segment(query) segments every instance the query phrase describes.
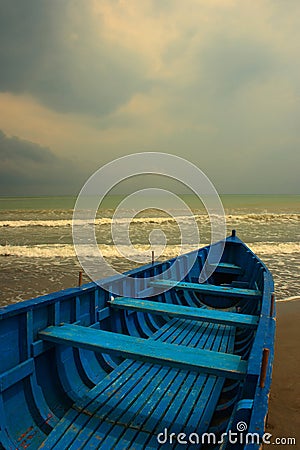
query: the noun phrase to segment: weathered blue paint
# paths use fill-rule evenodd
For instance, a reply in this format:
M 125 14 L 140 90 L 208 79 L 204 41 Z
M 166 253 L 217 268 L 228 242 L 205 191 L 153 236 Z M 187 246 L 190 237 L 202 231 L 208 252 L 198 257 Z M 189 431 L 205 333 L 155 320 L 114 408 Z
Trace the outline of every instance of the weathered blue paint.
M 234 264 L 226 263 L 220 263 L 218 264 L 212 264 L 215 268 L 216 272 L 221 273 L 227 273 L 232 274 L 239 275 L 243 274 L 244 270 L 241 267 Z
M 210 295 L 231 297 L 238 298 L 260 298 L 262 294 L 259 290 L 255 290 L 238 288 L 226 286 L 219 286 L 208 284 L 202 284 L 183 282 L 179 282 L 175 280 L 160 280 L 158 281 L 153 281 L 149 283 L 151 286 L 158 287 L 173 288 L 183 290 L 189 290 Z
M 91 351 L 121 355 L 125 358 L 130 358 L 152 363 L 176 367 L 186 370 L 204 371 L 204 372 L 230 378 L 244 378 L 246 371 L 247 365 L 246 361 L 242 361 L 240 357 L 223 353 L 203 350 L 197 350 L 187 347 L 183 350 L 176 345 L 162 343 L 158 343 L 150 339 L 142 339 L 111 332 L 101 331 L 69 324 L 65 324 L 60 326 L 49 327 L 39 333 L 39 335 L 42 339 L 59 344 L 79 348 L 84 348 Z
M 169 316 L 200 321 L 246 327 L 255 328 L 257 327 L 259 320 L 258 316 L 213 310 L 196 308 L 157 302 L 146 300 L 142 300 L 131 298 L 121 297 L 123 298 L 117 298 L 109 302 L 111 308 L 144 312 L 156 315 L 168 314 Z
M 69 289 L 0 309 L 0 449 L 56 449 L 101 448 L 130 449 L 157 448 L 157 435 L 166 427 L 171 434 L 215 432 L 219 435 L 229 430 L 235 431 L 236 425 L 241 419 L 247 423 L 247 431 L 263 435 L 268 405 L 274 351 L 275 309 L 271 317 L 271 296 L 274 290 L 271 274 L 263 263 L 234 234 L 227 239 L 221 262 L 206 284 L 198 284 L 199 274 L 207 258 L 208 246 L 196 252 L 195 262 L 188 275 L 181 280 L 182 271 L 172 272 L 173 260 L 147 265 L 129 272 L 140 288 L 139 296 L 155 295 L 156 287 L 148 282 L 147 277 L 160 274 L 167 268 L 171 268 L 172 280 L 162 279 L 161 283 L 172 288 L 164 293 L 142 300 L 131 298 L 117 298 L 111 303 L 111 293 L 92 282 L 77 289 Z M 263 348 L 268 348 L 270 352 L 264 389 L 259 386 Z M 117 276 L 104 281 L 108 287 L 124 282 Z M 235 449 L 259 449 L 259 444 L 247 445 L 234 445 Z M 184 268 L 189 256 L 184 254 L 180 259 Z M 230 448 L 230 444 L 225 442 L 221 449 Z

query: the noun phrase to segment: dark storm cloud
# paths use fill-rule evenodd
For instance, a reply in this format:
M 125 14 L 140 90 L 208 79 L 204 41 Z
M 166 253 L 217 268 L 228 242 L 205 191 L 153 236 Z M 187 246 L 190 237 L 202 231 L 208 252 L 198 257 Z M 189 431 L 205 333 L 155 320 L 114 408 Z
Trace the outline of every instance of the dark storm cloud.
M 51 163 L 55 160 L 55 156 L 49 149 L 42 147 L 35 143 L 29 141 L 23 140 L 17 137 L 7 137 L 0 129 L 0 158 L 3 163 L 8 160 L 12 161 L 15 160 L 23 161 L 24 162 L 29 161 L 37 163 Z
M 32 142 L 15 137 L 6 136 L 0 129 L 0 195 L 35 195 L 55 193 L 59 194 L 67 192 L 71 193 L 76 192 L 80 187 L 85 175 L 79 171 L 75 164 L 68 160 L 57 156 L 49 149 Z
M 59 112 L 102 115 L 111 112 L 130 99 L 134 93 L 146 89 L 148 83 L 141 74 L 142 66 L 137 58 L 127 50 L 116 44 L 110 44 L 100 37 L 101 17 L 91 15 L 85 1 L 57 0 L 1 0 L 0 5 L 0 91 L 31 94 L 45 105 Z
M 293 0 L 286 8 L 286 2 L 278 1 L 245 2 L 192 0 L 140 1 L 125 2 L 118 0 L 0 0 L 0 127 L 5 131 L 21 136 L 23 132 L 47 148 L 13 138 L 6 147 L 6 170 L 1 169 L 2 187 L 9 184 L 32 185 L 34 177 L 37 186 L 75 185 L 89 163 L 90 170 L 125 154 L 142 151 L 163 151 L 186 157 L 212 177 L 220 192 L 299 192 L 299 58 L 299 25 L 300 1 Z M 81 162 L 71 163 L 63 155 Z

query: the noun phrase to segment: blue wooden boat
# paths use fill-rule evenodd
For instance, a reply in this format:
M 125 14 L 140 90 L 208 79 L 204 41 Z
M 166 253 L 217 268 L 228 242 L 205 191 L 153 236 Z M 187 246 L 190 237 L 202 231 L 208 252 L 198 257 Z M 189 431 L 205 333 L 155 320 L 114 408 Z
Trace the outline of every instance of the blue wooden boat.
M 275 311 L 272 276 L 267 268 L 234 233 L 226 239 L 222 259 L 209 279 L 203 283 L 198 282 L 199 274 L 207 257 L 209 247 L 205 247 L 193 253 L 196 262 L 183 280 L 177 270 L 170 279 L 162 278 L 150 283 L 146 279 L 161 273 L 175 261 L 157 262 L 128 272 L 131 278 L 141 280 L 150 298 L 116 297 L 109 292 L 109 279 L 106 286 L 91 283 L 6 307 L 0 310 L 0 347 L 1 355 L 0 378 L 0 447 L 6 449 L 85 449 L 230 448 L 256 449 L 260 447 L 266 423 L 274 351 Z M 161 293 L 161 286 L 169 289 Z

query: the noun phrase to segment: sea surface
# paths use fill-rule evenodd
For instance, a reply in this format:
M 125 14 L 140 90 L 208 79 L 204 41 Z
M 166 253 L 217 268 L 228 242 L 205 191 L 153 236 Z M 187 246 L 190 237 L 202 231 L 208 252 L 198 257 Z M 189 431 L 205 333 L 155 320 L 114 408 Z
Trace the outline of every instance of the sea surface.
M 76 285 L 81 268 L 74 250 L 72 238 L 72 217 L 75 197 L 37 197 L 35 198 L 0 198 L 0 265 L 1 275 L 0 306 L 6 305 Z M 300 298 L 300 196 L 251 196 L 230 195 L 221 197 L 226 213 L 227 235 L 235 228 L 238 236 L 265 262 L 273 274 L 277 301 L 286 301 Z M 151 248 L 149 242 L 149 234 L 155 229 L 159 229 L 165 233 L 167 244 L 159 259 L 167 259 L 181 253 L 180 230 L 176 220 L 162 210 L 151 208 L 138 213 L 130 223 L 130 238 L 135 250 L 148 254 L 151 262 Z M 123 272 L 139 265 L 130 258 L 130 250 L 124 258 L 114 243 L 111 232 L 114 211 L 123 197 L 115 196 L 107 199 L 98 211 L 95 229 L 98 244 L 106 260 L 117 270 Z M 191 208 L 198 226 L 202 246 L 210 242 L 210 225 L 208 216 L 198 200 L 189 196 L 181 197 Z M 185 232 L 189 232 L 189 218 L 184 221 Z M 185 244 L 184 252 L 195 248 Z M 128 217 L 134 216 L 133 211 L 127 210 Z M 127 219 L 125 210 L 123 226 Z M 86 275 L 83 281 L 89 281 Z M 102 276 L 106 275 L 105 268 Z

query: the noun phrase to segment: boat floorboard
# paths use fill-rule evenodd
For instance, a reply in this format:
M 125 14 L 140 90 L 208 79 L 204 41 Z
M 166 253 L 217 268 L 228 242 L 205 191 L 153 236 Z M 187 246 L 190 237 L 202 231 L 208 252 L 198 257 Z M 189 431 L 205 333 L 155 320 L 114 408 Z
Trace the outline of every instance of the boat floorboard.
M 214 375 L 187 371 L 145 362 L 126 360 L 97 385 L 79 402 L 75 403 L 49 435 L 40 448 L 47 449 L 69 449 L 104 448 L 127 449 L 158 448 L 157 435 L 166 428 L 171 432 L 206 432 L 220 395 L 225 379 Z M 153 335 L 150 339 L 179 345 L 229 353 L 233 351 L 235 327 L 217 324 L 201 323 L 191 320 L 185 320 L 174 318 Z

